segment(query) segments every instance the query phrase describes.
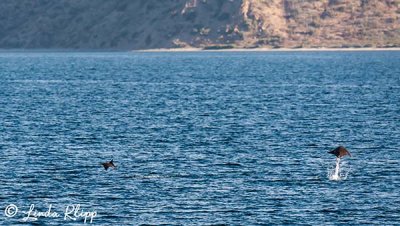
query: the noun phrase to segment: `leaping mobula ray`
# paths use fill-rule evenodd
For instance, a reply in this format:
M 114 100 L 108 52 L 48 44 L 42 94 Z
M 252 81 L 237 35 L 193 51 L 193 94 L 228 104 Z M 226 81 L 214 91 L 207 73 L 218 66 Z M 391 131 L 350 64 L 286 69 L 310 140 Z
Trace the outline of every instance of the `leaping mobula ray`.
M 105 170 L 109 170 L 107 169 L 111 167 L 113 168 L 117 168 L 116 167 L 113 162 L 113 158 L 111 161 L 103 163 L 101 163 L 105 169 Z
M 328 152 L 329 153 L 334 154 L 337 158 L 341 158 L 347 155 L 351 156 L 350 152 L 344 147 L 342 146 L 340 146 L 336 148 L 335 149 Z

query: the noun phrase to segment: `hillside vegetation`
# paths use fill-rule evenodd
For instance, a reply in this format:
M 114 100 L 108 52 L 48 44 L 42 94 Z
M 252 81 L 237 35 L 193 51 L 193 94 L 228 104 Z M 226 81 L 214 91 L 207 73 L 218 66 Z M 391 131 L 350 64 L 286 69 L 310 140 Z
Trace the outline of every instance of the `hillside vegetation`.
M 194 47 L 217 48 L 247 48 L 268 47 L 272 48 L 333 47 L 391 47 L 400 46 L 400 0 L 114 0 L 1 0 L 0 5 L 0 48 L 29 48 L 78 49 L 117 49 L 124 50 L 137 49 Z

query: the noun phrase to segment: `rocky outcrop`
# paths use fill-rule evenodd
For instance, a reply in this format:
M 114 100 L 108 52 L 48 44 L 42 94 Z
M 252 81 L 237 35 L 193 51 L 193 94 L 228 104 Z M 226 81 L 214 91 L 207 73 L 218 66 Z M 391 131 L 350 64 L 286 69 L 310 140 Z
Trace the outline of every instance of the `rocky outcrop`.
M 365 47 L 374 46 L 383 47 L 399 46 L 400 24 L 399 16 L 400 10 L 400 1 L 396 0 L 273 0 L 269 1 L 247 0 L 248 4 L 254 4 L 246 14 L 250 14 L 254 26 L 251 32 L 257 45 L 267 45 L 279 47 L 283 46 L 288 47 Z
M 45 48 L 90 49 L 120 49 L 124 50 L 135 49 L 201 47 L 214 48 L 235 47 L 245 48 L 264 47 L 278 48 L 325 47 L 385 47 L 400 46 L 400 0 L 161 0 L 120 0 L 116 1 L 104 0 L 1 0 L 0 5 L 0 48 Z

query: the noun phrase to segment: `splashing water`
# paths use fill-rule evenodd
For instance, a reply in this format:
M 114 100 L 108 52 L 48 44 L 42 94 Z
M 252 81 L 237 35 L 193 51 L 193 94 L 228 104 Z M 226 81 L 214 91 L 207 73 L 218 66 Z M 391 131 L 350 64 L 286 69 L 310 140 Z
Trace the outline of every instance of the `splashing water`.
M 331 180 L 338 181 L 343 179 L 347 179 L 347 178 L 349 171 L 345 170 L 347 171 L 341 170 L 343 171 L 341 174 L 340 163 L 340 158 L 336 158 L 336 165 L 335 169 L 331 170 L 329 170 L 328 175 L 329 179 Z
M 336 158 L 336 166 L 333 174 L 330 175 L 330 180 L 340 180 L 339 169 L 340 171 L 340 158 Z

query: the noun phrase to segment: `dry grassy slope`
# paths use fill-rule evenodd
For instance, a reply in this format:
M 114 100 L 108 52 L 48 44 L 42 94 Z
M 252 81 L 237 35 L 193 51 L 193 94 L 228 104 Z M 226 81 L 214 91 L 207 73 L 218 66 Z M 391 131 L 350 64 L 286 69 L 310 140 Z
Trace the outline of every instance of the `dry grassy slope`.
M 248 7 L 243 8 L 244 15 L 252 25 L 252 29 L 247 33 L 247 41 L 256 45 L 263 45 L 293 47 L 317 47 L 321 46 L 330 47 L 341 47 L 352 46 L 356 47 L 365 46 L 400 46 L 400 0 L 244 0 L 244 5 Z
M 283 47 L 311 47 L 322 46 L 329 47 L 352 46 L 400 46 L 400 0 L 161 0 L 56 0 L 1 0 L 0 5 L 0 48 L 66 48 L 89 49 L 136 49 L 186 47 L 190 46 L 199 47 L 214 45 L 232 45 L 238 47 L 255 47 L 260 46 Z

